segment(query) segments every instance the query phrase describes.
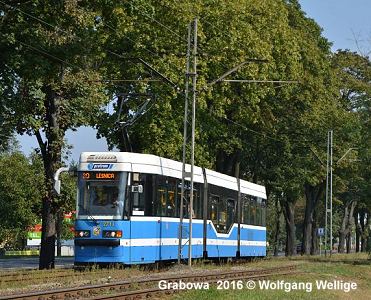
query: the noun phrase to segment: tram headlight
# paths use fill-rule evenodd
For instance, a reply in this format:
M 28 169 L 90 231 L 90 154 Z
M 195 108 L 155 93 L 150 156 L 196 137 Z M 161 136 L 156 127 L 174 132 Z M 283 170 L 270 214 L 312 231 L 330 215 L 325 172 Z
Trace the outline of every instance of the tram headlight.
M 122 231 L 120 230 L 110 230 L 106 231 L 103 231 L 103 237 L 106 238 L 121 238 L 122 236 Z
M 76 230 L 75 233 L 75 237 L 79 238 L 83 238 L 90 237 L 90 231 L 88 230 Z

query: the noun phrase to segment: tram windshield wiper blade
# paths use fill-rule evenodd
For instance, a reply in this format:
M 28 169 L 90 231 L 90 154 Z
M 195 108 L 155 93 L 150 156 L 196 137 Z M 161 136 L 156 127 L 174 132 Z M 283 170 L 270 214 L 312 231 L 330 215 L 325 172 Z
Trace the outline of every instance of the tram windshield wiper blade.
M 87 212 L 88 217 L 90 217 L 97 226 L 99 224 L 97 220 L 93 217 L 89 211 L 88 209 Z
M 96 225 L 99 224 L 97 220 L 93 217 L 88 208 L 85 208 L 81 205 L 79 205 L 79 208 L 81 208 L 85 211 L 87 216 L 92 220 L 93 220 L 93 221 Z

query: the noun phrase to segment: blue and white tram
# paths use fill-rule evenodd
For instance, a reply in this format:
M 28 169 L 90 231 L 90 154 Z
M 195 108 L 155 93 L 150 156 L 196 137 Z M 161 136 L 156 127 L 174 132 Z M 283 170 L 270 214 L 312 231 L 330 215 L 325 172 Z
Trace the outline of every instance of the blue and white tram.
M 79 165 L 77 211 L 75 227 L 75 265 L 94 263 L 144 264 L 178 259 L 178 247 L 179 215 L 182 169 L 182 163 L 153 155 L 121 152 L 87 152 L 81 154 Z M 209 170 L 194 167 L 194 201 L 192 245 L 192 258 L 212 258 L 257 257 L 266 255 L 266 229 L 265 225 L 266 205 L 266 196 L 265 187 Z M 187 204 L 185 202 L 184 207 L 182 258 L 188 258 L 189 222 Z M 189 182 L 185 181 L 186 198 L 189 198 Z

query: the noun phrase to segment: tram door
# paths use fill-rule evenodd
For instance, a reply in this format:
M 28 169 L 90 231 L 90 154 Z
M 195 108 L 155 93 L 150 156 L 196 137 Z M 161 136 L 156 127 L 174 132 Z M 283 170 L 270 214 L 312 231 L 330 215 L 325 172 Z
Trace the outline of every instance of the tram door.
M 177 217 L 179 217 L 177 195 L 177 179 L 170 177 L 162 176 L 158 178 L 156 196 L 157 203 L 156 208 L 156 213 L 159 218 L 160 233 L 159 236 L 159 260 L 172 260 L 177 258 L 178 248 L 178 244 L 177 240 L 179 227 L 179 223 Z
M 133 173 L 132 180 L 132 184 L 130 188 L 129 197 L 130 204 L 131 222 L 130 230 L 131 234 L 130 257 L 132 263 L 152 263 L 160 260 L 161 229 L 161 223 L 156 212 L 156 196 L 154 175 L 150 174 L 140 174 L 137 176 Z

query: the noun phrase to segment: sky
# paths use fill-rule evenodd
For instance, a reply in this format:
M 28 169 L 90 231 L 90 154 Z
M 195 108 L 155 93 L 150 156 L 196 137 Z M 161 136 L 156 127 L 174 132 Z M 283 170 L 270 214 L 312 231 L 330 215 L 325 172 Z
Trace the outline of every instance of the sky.
M 366 54 L 371 50 L 371 0 L 299 0 L 303 10 L 305 11 L 308 17 L 312 18 L 320 25 L 323 30 L 323 34 L 329 41 L 333 43 L 332 50 L 335 51 L 339 49 L 348 49 Z M 66 137 L 69 144 L 73 146 L 72 153 L 70 160 L 78 161 L 80 153 L 86 151 L 108 151 L 107 144 L 105 139 L 97 139 L 95 130 L 87 127 L 83 127 L 74 132 L 68 130 Z M 32 136 L 19 136 L 18 139 L 20 143 L 22 151 L 27 155 L 37 147 L 36 137 Z
M 299 0 L 303 11 L 305 11 L 308 17 L 312 18 L 323 28 L 323 34 L 333 45 L 332 50 L 335 51 L 339 49 L 348 49 L 355 51 L 367 52 L 371 51 L 371 0 Z M 359 45 L 359 50 L 356 44 L 355 40 L 357 40 Z

